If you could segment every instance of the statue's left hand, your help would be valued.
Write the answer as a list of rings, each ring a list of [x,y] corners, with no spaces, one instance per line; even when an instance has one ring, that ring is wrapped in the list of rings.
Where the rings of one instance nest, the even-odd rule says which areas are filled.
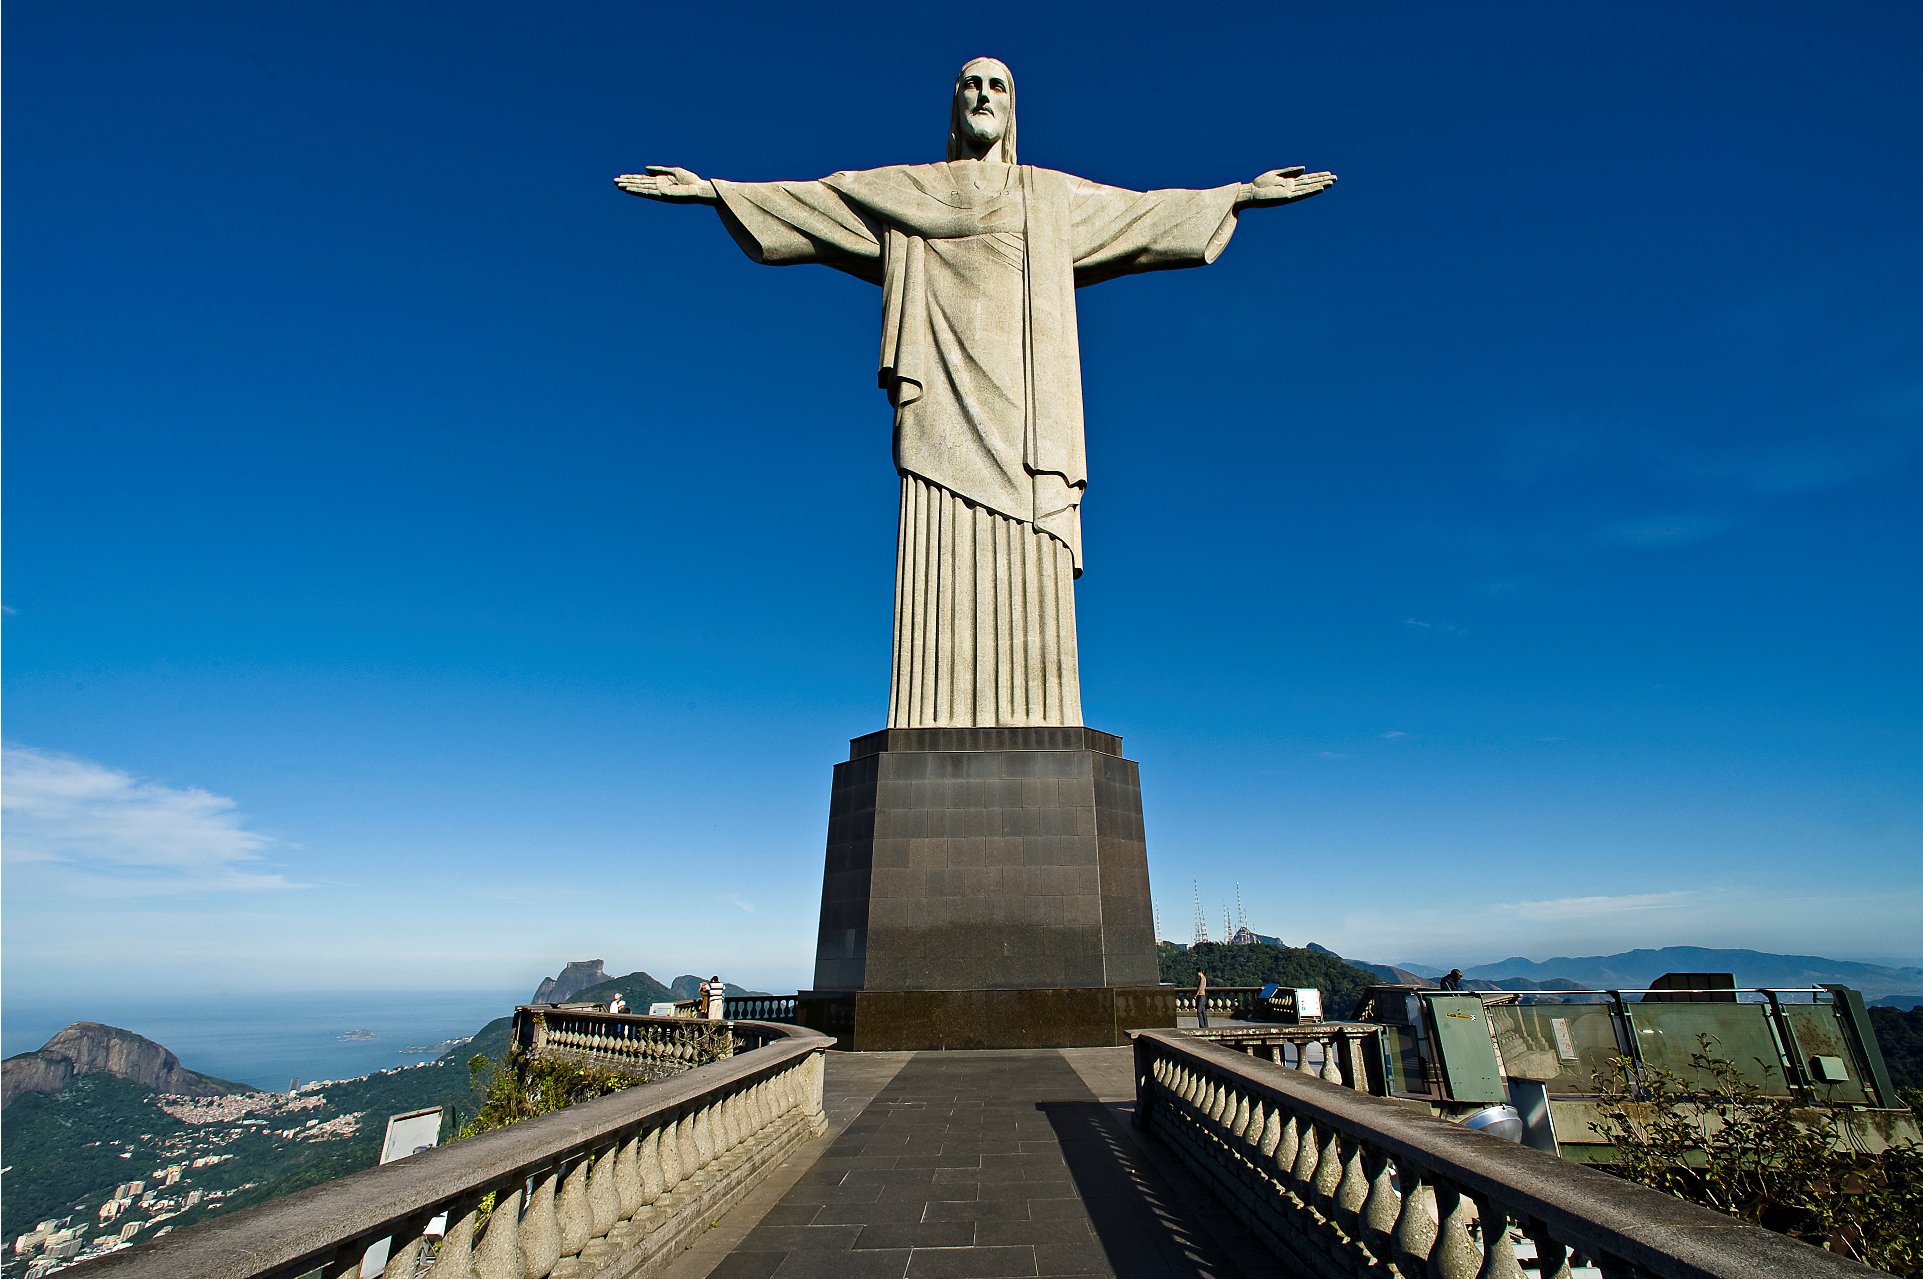
[[[1297,201],[1320,193],[1335,184],[1337,177],[1332,172],[1322,171],[1307,173],[1302,165],[1265,172],[1254,179],[1246,188],[1246,203],[1256,205],[1280,204]]]

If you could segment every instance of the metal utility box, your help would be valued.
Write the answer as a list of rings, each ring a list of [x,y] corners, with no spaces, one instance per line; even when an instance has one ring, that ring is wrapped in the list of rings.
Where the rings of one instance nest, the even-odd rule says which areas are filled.
[[[1285,1024],[1301,1024],[1320,1023],[1324,1019],[1321,992],[1316,988],[1284,988],[1272,983],[1261,988],[1260,996],[1264,1005],[1265,1018]]]
[[[1423,992],[1420,997],[1427,1012],[1446,1098],[1459,1102],[1506,1102],[1507,1092],[1502,1076],[1486,1011],[1480,997],[1474,993]]]

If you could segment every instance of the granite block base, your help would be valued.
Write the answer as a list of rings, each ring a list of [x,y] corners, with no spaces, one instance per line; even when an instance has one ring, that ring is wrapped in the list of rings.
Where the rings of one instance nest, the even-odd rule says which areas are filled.
[[[1092,1047],[1126,1044],[1128,1030],[1176,1026],[1175,989],[1171,986],[912,991],[802,991],[797,996],[797,1022],[836,1037],[838,1048],[854,1051],[939,1050]]]
[[[1063,1046],[1119,1043],[1120,1024],[1147,1015],[1138,1025],[1173,1025],[1121,996],[1159,983],[1137,764],[1122,756],[1120,738],[1079,726],[1049,727],[889,729],[853,740],[849,759],[834,770],[815,973],[816,1019],[802,1021],[864,1047]]]

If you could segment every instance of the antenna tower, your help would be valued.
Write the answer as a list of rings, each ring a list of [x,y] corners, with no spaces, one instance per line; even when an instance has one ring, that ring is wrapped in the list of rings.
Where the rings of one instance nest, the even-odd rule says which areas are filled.
[[[1210,940],[1204,911],[1199,894],[1199,882],[1191,881],[1194,892],[1194,912],[1192,945],[1207,944]]]
[[[1248,940],[1253,941],[1253,934],[1249,927],[1248,918],[1245,911],[1239,881],[1235,884],[1236,900],[1236,908],[1238,927],[1238,933],[1248,935]]]

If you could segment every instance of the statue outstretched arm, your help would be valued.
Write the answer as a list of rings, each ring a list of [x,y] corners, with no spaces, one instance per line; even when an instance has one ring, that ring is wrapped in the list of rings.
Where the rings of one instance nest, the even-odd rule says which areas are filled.
[[[1337,181],[1336,175],[1326,170],[1308,174],[1303,166],[1293,166],[1263,173],[1242,187],[1236,201],[1237,208],[1284,204],[1308,198],[1328,189]]]
[[[718,203],[719,197],[712,183],[685,169],[671,166],[646,166],[644,174],[623,174],[614,179],[616,186],[634,196],[668,202]]]

